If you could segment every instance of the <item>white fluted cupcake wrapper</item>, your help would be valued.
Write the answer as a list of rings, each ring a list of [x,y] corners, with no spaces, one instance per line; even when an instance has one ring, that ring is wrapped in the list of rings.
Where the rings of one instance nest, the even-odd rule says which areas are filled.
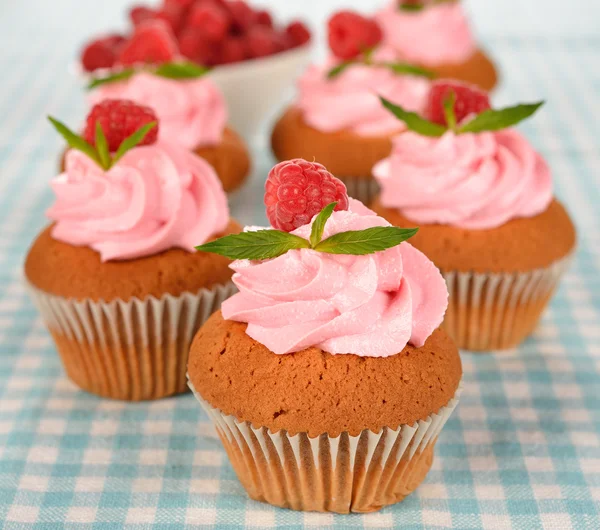
[[[141,300],[136,298],[126,301],[118,299],[109,302],[88,300],[79,301],[49,294],[26,282],[27,288],[54,339],[67,373],[73,382],[85,390],[109,398],[128,400],[141,400],[156,399],[186,391],[186,367],[190,344],[196,332],[212,313],[220,308],[222,302],[237,291],[232,282],[209,289],[201,289],[195,294],[187,292],[179,296],[167,294],[159,298],[150,296]]]
[[[460,349],[478,350],[501,349],[515,347],[520,343],[534,330],[544,310],[572,260],[572,253],[546,268],[524,273],[497,274],[449,271],[441,271],[448,285],[449,297],[449,305],[442,327],[453,337]]]
[[[265,427],[256,428],[249,422],[243,422],[214,408],[202,398],[189,381],[190,388],[214,424],[237,474],[251,498],[282,507],[300,510],[346,513],[351,512],[370,512],[401,500],[419,485],[429,470],[433,457],[433,449],[438,436],[457,404],[461,391],[461,385],[447,405],[434,414],[411,425],[401,425],[397,429],[383,428],[379,434],[365,429],[357,437],[345,432],[334,438],[325,434],[310,439],[305,432],[290,436],[283,430],[273,433]]]
[[[345,177],[338,177],[346,186],[349,196],[362,202],[367,206],[371,203],[372,200],[376,197],[380,190],[378,182],[373,178]]]

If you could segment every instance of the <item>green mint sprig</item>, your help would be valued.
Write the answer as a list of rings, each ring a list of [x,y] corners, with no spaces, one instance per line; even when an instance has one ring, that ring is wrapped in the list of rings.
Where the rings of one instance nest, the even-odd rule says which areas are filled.
[[[155,66],[150,65],[140,68],[127,68],[103,77],[97,77],[92,79],[86,87],[90,90],[102,85],[126,80],[130,78],[135,74],[143,71],[161,77],[178,80],[195,79],[203,76],[211,70],[206,67],[192,62],[182,61],[165,63]]]
[[[143,126],[123,141],[114,155],[110,154],[107,140],[99,122],[96,122],[95,137],[95,146],[92,145],[82,137],[71,130],[63,123],[50,116],[47,117],[57,131],[66,141],[69,147],[81,151],[99,165],[103,170],[107,171],[130,150],[140,144],[151,129],[157,126],[157,122],[151,122]]]
[[[342,62],[330,69],[327,74],[327,79],[334,79],[351,67],[359,65],[386,68],[398,75],[411,75],[433,79],[436,73],[421,67],[407,63],[384,61],[374,61],[372,57],[375,49],[371,49],[365,50],[359,58]]]
[[[438,4],[449,3],[457,1],[458,0],[432,0],[429,2],[422,1],[414,3],[406,3],[402,0],[400,0],[398,4],[399,10],[409,12],[419,12],[427,7]]]
[[[473,119],[457,125],[454,107],[456,100],[456,94],[452,90],[443,102],[447,126],[432,122],[414,112],[410,112],[380,96],[381,104],[399,119],[405,123],[408,129],[424,136],[439,137],[451,130],[456,134],[475,133],[490,131],[495,131],[511,127],[532,116],[546,102],[542,101],[530,104],[522,104],[501,109],[489,109],[477,115]]]
[[[311,230],[310,241],[287,232],[276,230],[262,230],[226,236],[197,247],[197,250],[221,255],[231,259],[239,259],[262,260],[274,258],[294,249],[309,249],[329,254],[366,255],[385,250],[398,245],[416,234],[419,228],[405,229],[394,227],[375,227],[363,230],[342,232],[322,240],[324,228],[338,203],[334,202],[328,205],[318,214],[313,223]]]

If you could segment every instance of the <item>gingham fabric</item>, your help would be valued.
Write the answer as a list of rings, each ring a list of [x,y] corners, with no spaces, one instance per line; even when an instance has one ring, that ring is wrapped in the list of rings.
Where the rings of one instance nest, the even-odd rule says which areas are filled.
[[[61,143],[43,118],[48,112],[75,126],[84,114],[79,84],[66,72],[79,38],[66,30],[71,22],[66,18],[45,31],[43,22],[54,4],[66,12],[69,5],[91,28],[94,14],[87,1],[4,1],[0,7],[0,33],[2,37],[0,99],[0,527],[6,529],[229,528],[373,528],[600,529],[600,453],[600,127],[600,41],[581,38],[563,39],[495,38],[487,42],[505,73],[498,103],[547,99],[547,107],[521,128],[554,167],[557,195],[565,201],[579,226],[579,249],[574,263],[535,335],[517,350],[491,355],[464,354],[464,390],[460,405],[438,441],[436,461],[424,484],[403,503],[374,514],[341,516],[291,512],[247,500],[206,417],[190,394],[154,403],[130,404],[103,400],[78,390],[65,376],[49,336],[22,287],[22,264],[27,247],[44,223],[44,211],[53,199],[47,182],[54,173]],[[264,222],[260,201],[262,180],[272,162],[264,147],[264,138],[255,144],[256,166],[252,183],[232,201],[234,214],[247,224]]]

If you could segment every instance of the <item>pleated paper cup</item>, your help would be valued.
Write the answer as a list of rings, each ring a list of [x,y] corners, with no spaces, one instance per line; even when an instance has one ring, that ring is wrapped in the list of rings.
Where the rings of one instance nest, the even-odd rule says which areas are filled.
[[[531,334],[537,325],[543,312],[553,295],[561,278],[568,268],[572,259],[572,253],[546,268],[523,273],[498,274],[448,271],[441,271],[448,285],[449,297],[449,305],[442,326],[456,342],[459,348],[476,351],[504,349],[515,347]]]
[[[349,196],[362,202],[366,205],[369,205],[375,198],[378,194],[380,190],[378,182],[373,178],[347,177],[336,177],[346,185]]]
[[[355,437],[345,432],[334,438],[324,434],[310,439],[305,432],[290,436],[284,429],[274,433],[265,427],[257,427],[248,422],[243,422],[214,408],[197,393],[190,381],[189,386],[213,423],[239,479],[251,498],[277,506],[296,510],[343,513],[356,512],[371,512],[401,501],[418,487],[430,469],[438,436],[457,404],[461,390],[460,386],[453,398],[436,413],[411,425],[401,425],[397,429],[383,428],[379,434],[366,429]]]
[[[88,300],[79,301],[49,294],[26,282],[32,299],[40,312],[53,338],[68,376],[80,388],[103,397],[132,401],[151,400],[186,392],[186,368],[190,344],[196,332],[214,311],[220,308],[222,302],[237,291],[232,282],[209,289],[201,289],[195,294],[187,293],[177,296],[166,294],[159,298],[152,296],[142,299],[134,298],[128,301],[118,299],[109,302]]]

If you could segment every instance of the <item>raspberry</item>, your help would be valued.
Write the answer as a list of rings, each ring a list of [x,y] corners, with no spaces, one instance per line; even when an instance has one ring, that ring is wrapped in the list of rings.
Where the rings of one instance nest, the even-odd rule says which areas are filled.
[[[217,41],[224,39],[230,29],[231,20],[227,11],[216,4],[204,2],[194,6],[191,10],[187,22],[188,26],[194,28],[205,36],[206,39]]]
[[[311,37],[310,31],[308,29],[305,24],[300,21],[293,21],[286,27],[285,32],[291,44],[291,47],[296,47],[301,46],[305,44],[310,41]]]
[[[157,141],[159,127],[157,116],[151,108],[137,104],[129,100],[106,99],[93,107],[87,118],[83,137],[89,143],[95,146],[96,122],[99,122],[106,137],[110,152],[115,152],[124,140],[145,124],[156,121],[157,125],[149,131],[143,140],[139,145],[150,145]]]
[[[244,32],[253,26],[256,21],[256,14],[250,6],[244,0],[235,0],[227,3],[227,7],[232,20],[234,29],[240,32]]]
[[[265,185],[265,193],[264,200],[269,221],[274,228],[290,232],[301,226],[308,224],[314,216],[330,203],[337,202],[336,211],[347,210],[349,203],[347,192],[345,185],[326,170],[322,164],[312,163],[302,159],[295,159],[277,164],[270,172]]]
[[[157,12],[156,19],[162,20],[169,25],[173,33],[177,34],[180,30],[183,24],[184,20],[185,8],[179,5],[175,4],[165,4],[165,6]]]
[[[374,47],[382,40],[382,32],[379,26],[374,20],[364,17],[357,13],[350,11],[340,11],[331,18],[328,23],[328,39],[329,45],[334,55],[340,59],[345,60],[349,60],[355,58],[367,49]]]
[[[223,64],[229,64],[243,61],[247,56],[247,49],[244,40],[239,37],[231,37],[223,42],[221,46],[221,53],[220,62]]]
[[[269,28],[273,28],[273,20],[271,14],[265,10],[261,10],[256,12],[255,16],[257,25],[265,26]]]
[[[247,41],[249,56],[255,58],[269,56],[281,51],[286,48],[283,41],[282,36],[278,34],[273,30],[263,26],[255,26],[250,28],[247,35]]]
[[[155,18],[157,13],[152,9],[145,6],[140,5],[136,5],[131,8],[129,12],[129,16],[134,26],[136,26],[145,21],[150,20]]]
[[[477,87],[454,80],[437,80],[432,83],[429,93],[425,112],[425,116],[431,121],[443,125],[447,125],[444,111],[443,104],[450,91],[454,91],[456,98],[454,109],[457,123],[461,123],[464,119],[473,114],[479,114],[484,111],[491,108],[491,106],[488,94]]]
[[[120,35],[115,34],[90,42],[84,49],[82,53],[81,61],[84,69],[90,72],[100,68],[111,68],[115,64],[120,47],[125,42],[125,38]]]
[[[152,20],[143,22],[135,28],[134,34],[124,46],[119,56],[118,62],[123,65],[130,65],[138,63],[158,63],[167,62],[173,59],[178,53],[178,47],[170,28],[164,21],[158,20]]]
[[[194,29],[184,29],[179,36],[179,48],[182,55],[188,59],[195,60],[203,40],[202,36]]]

